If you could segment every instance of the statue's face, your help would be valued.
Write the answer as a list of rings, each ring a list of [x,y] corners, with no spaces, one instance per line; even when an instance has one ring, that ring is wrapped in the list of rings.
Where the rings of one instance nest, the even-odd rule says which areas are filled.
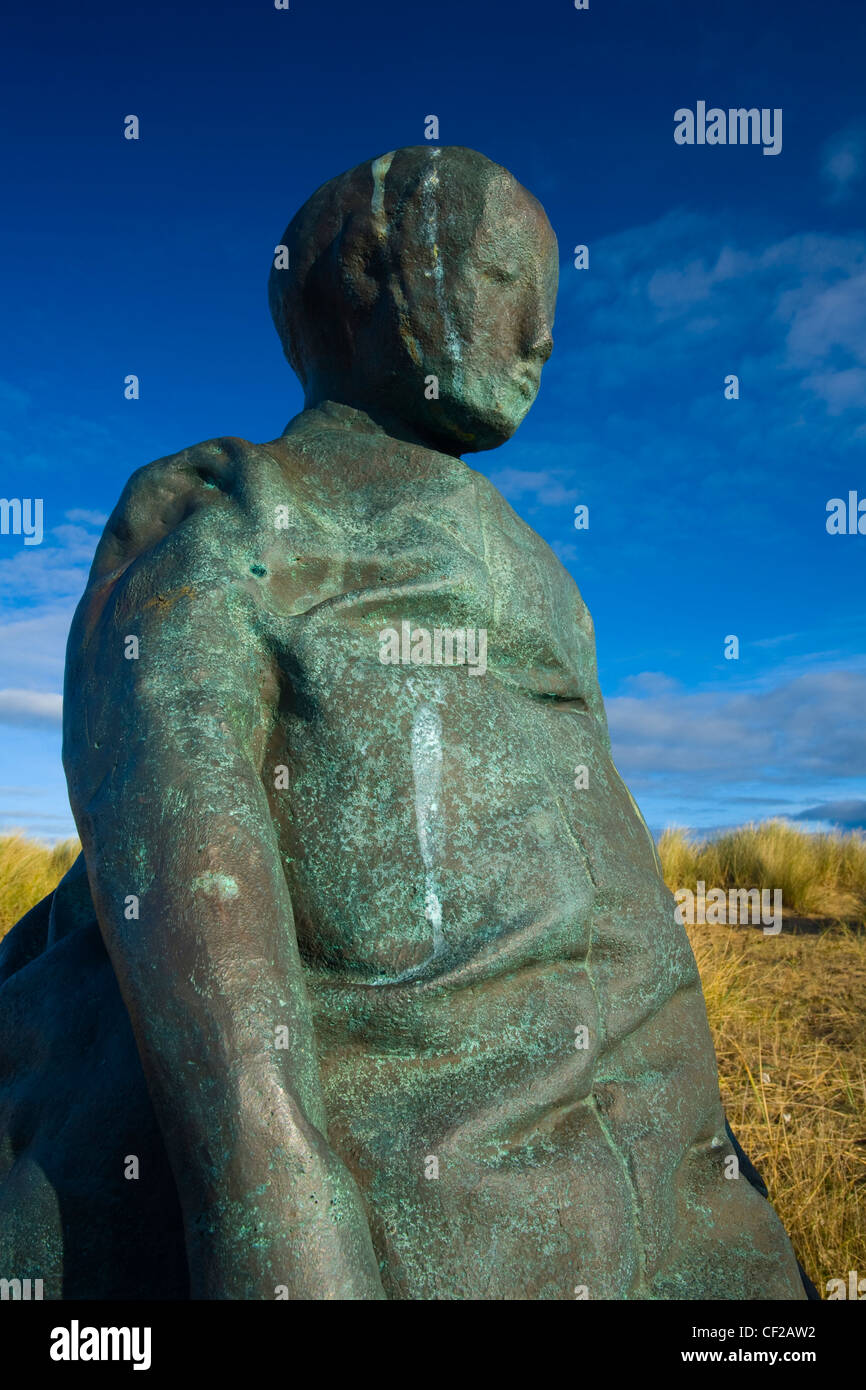
[[[528,411],[538,391],[542,366],[552,351],[552,327],[558,276],[557,241],[542,209],[516,182],[503,180],[492,185],[482,218],[472,230],[450,219],[441,246],[430,236],[431,245],[419,248],[408,284],[413,302],[409,319],[425,380],[434,374],[438,381],[438,400],[424,401],[422,424],[458,452],[495,448],[512,435]]]
[[[413,148],[383,156],[324,185],[286,229],[296,263],[304,266],[284,320],[278,272],[272,271],[271,290],[279,332],[293,334],[289,357],[298,365],[308,407],[330,398],[367,411],[389,429],[404,428],[433,447],[454,454],[494,448],[512,436],[537,395],[542,367],[549,356],[559,266],[556,239],[541,206],[509,173],[472,151],[455,148]]]

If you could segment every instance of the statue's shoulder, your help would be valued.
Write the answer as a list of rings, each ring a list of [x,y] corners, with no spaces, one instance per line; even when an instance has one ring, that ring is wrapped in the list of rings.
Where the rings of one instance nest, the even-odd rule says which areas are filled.
[[[228,555],[242,541],[238,518],[255,514],[258,498],[268,490],[268,476],[278,469],[269,445],[256,444],[237,437],[220,437],[197,444],[144,465],[131,475],[108,521],[95,554],[90,580],[91,586],[145,561],[158,566],[185,555],[204,554],[215,560],[220,553]]]
[[[482,474],[473,471],[475,490],[486,525],[494,527],[520,550],[532,554],[539,563],[563,570],[563,574],[570,580],[560,561],[548,544],[529,524],[520,517],[492,481]]]
[[[497,531],[502,552],[521,580],[514,590],[531,609],[545,603],[562,612],[568,612],[588,635],[594,636],[593,622],[576,581],[549,543],[516,513],[495,485],[483,475],[474,472],[474,484],[486,534]]]

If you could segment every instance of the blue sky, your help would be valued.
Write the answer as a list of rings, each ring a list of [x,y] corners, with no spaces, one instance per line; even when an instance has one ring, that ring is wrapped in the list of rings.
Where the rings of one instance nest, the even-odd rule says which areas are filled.
[[[488,474],[572,571],[595,618],[600,672],[618,764],[651,826],[716,827],[781,813],[815,823],[866,824],[866,613],[863,601],[866,536],[827,535],[827,499],[866,491],[866,115],[863,98],[866,16],[848,0],[802,3],[595,0],[581,13],[567,0],[527,4],[442,0],[434,6],[292,0],[288,12],[258,3],[67,7],[52,1],[4,22],[10,63],[0,100],[8,142],[1,252],[8,329],[0,345],[0,495],[44,498],[45,538],[39,547],[0,535],[0,826],[22,826],[49,839],[73,830],[60,762],[60,701],[65,635],[101,526],[133,468],[196,441],[228,433],[265,441],[302,406],[268,317],[265,285],[272,251],[289,217],[322,181],[374,154],[423,141],[425,116],[439,115],[441,144],[470,145],[505,165],[544,202],[561,244],[562,270],[554,349],[535,408],[508,446],[467,460]],[[783,150],[773,157],[754,146],[679,146],[673,139],[675,109],[706,104],[783,110]],[[141,377],[141,400],[123,400],[127,372]],[[141,140],[123,140],[123,117],[140,117]],[[573,268],[572,247],[590,246],[589,270]],[[590,506],[589,530],[572,526],[577,502]],[[740,399],[724,399],[724,377],[739,375]],[[726,635],[739,636],[739,660],[723,659]]]

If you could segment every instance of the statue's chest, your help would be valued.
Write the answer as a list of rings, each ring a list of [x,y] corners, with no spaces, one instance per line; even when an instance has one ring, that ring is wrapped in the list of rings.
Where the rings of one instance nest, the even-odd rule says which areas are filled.
[[[560,565],[537,542],[520,545],[520,538],[483,523],[470,488],[469,496],[425,509],[408,506],[391,512],[380,526],[352,534],[307,534],[289,529],[278,540],[270,563],[269,606],[275,643],[295,687],[321,699],[351,671],[355,681],[362,672],[372,688],[382,682],[384,668],[465,667],[466,673],[481,677],[489,672],[507,684],[570,699],[585,681],[586,641],[575,620],[580,597]]]

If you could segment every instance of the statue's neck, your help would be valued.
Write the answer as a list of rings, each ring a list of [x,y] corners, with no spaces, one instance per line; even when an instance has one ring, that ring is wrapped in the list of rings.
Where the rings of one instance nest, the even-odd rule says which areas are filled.
[[[327,399],[307,407],[290,421],[283,432],[283,437],[313,456],[325,467],[331,467],[345,475],[354,473],[360,468],[391,477],[395,483],[402,477],[415,479],[424,474],[439,474],[452,468],[465,469],[466,465],[456,456],[442,453],[409,428],[344,402]]]
[[[436,454],[460,457],[450,446],[420,431],[410,422],[389,413],[386,407],[366,402],[362,405],[354,401],[349,393],[308,396],[306,408],[288,424],[285,433],[306,427],[308,423],[315,427],[326,427],[330,425],[338,429],[350,430],[379,435],[382,448],[387,449],[390,441],[396,446],[411,444]]]

